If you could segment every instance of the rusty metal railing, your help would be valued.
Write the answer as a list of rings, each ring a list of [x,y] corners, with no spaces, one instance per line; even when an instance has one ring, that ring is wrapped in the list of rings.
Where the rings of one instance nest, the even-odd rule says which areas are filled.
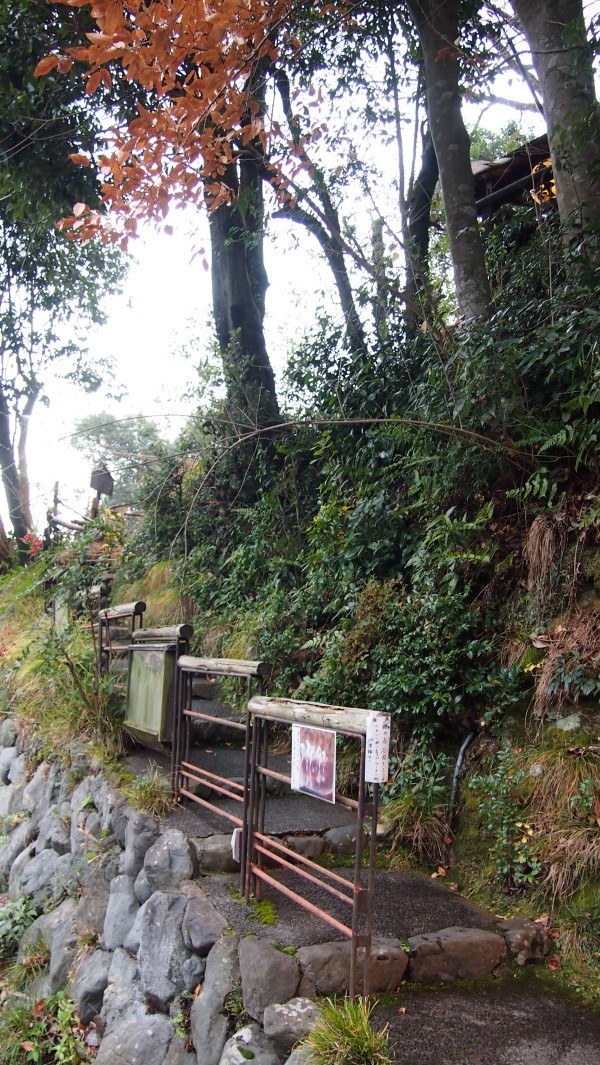
[[[193,678],[231,677],[244,679],[246,686],[246,701],[251,700],[255,684],[259,695],[263,694],[265,678],[271,673],[271,667],[265,662],[230,659],[204,658],[182,655],[177,662],[176,689],[176,709],[173,734],[171,776],[172,789],[176,799],[182,796],[224,818],[241,830],[240,867],[243,888],[248,836],[247,819],[248,792],[247,783],[250,773],[251,719],[248,709],[243,721],[207,714],[193,708]],[[193,763],[190,756],[193,721],[213,723],[244,735],[244,784],[221,776]],[[193,783],[204,785],[223,798],[232,800],[240,806],[240,816],[224,810],[209,799],[196,794],[189,788]]]
[[[374,716],[365,710],[288,700],[267,698],[257,695],[249,701],[251,739],[250,778],[248,782],[246,863],[244,874],[244,888],[247,902],[252,891],[259,897],[262,883],[266,883],[349,938],[351,942],[349,992],[352,998],[357,992],[358,950],[364,951],[362,981],[363,994],[369,994],[375,882],[376,833],[379,786],[373,782],[371,800],[367,802],[367,788],[365,778],[366,751],[369,720]],[[292,784],[291,777],[268,769],[268,729],[273,722],[286,725],[300,724],[329,729],[358,743],[360,752],[358,800],[335,793],[335,801],[356,813],[356,839],[353,882],[299,854],[264,833],[265,780],[269,777]],[[301,879],[316,885],[351,908],[349,923],[341,921],[282,882],[264,869],[266,858],[283,869],[292,871]],[[362,869],[366,817],[370,820],[367,870]]]
[[[366,995],[370,992],[371,959],[375,889],[376,829],[380,786],[372,778],[370,800],[367,796],[366,763],[370,718],[390,718],[387,714],[373,715],[367,710],[264,697],[262,693],[263,683],[271,668],[264,663],[182,656],[177,667],[177,703],[172,761],[172,783],[176,797],[182,796],[219,815],[241,831],[240,862],[241,889],[248,903],[252,893],[259,899],[265,883],[351,940],[349,992],[353,998],[358,990],[358,958],[362,951],[362,990]],[[296,724],[328,729],[359,744],[358,799],[335,792],[335,802],[349,809],[356,817],[356,839],[352,880],[311,860],[265,832],[266,783],[268,779],[291,785],[292,777],[268,767],[269,728],[272,723],[290,726]],[[190,757],[191,733],[194,720],[211,722],[245,734],[243,784],[193,764]],[[246,679],[248,706],[245,721],[227,719],[193,709],[192,681],[199,676],[241,677]],[[347,907],[348,920],[341,920],[281,881],[266,868],[267,862],[283,871],[292,872],[302,881],[316,886]],[[204,784],[222,799],[232,800],[239,806],[239,815],[191,791],[191,783]],[[363,867],[367,817],[369,821],[367,864]],[[256,695],[251,691],[255,683],[258,689]]]

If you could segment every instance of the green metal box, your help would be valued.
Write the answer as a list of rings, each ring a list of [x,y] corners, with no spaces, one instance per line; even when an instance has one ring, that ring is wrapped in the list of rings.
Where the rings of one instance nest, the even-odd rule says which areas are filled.
[[[130,649],[130,657],[126,712],[124,726],[134,737],[147,744],[157,744],[170,743],[172,738],[176,651],[176,645],[140,645]]]

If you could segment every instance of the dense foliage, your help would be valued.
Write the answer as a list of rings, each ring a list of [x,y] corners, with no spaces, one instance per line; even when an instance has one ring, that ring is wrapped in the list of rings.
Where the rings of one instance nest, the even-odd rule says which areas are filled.
[[[325,332],[308,338],[289,369],[289,424],[263,442],[255,438],[244,481],[232,484],[231,456],[238,444],[206,414],[181,437],[182,457],[168,462],[146,483],[147,519],[139,534],[143,551],[156,559],[173,552],[179,555],[183,588],[204,620],[214,618],[221,647],[244,638],[250,650],[277,663],[282,689],[325,699],[392,708],[408,730],[430,735],[450,725],[459,731],[509,708],[528,683],[527,674],[503,664],[503,649],[533,621],[543,626],[558,603],[554,595],[528,605],[539,617],[521,616],[520,585],[528,577],[522,542],[536,515],[547,514],[556,523],[568,511],[576,529],[591,530],[595,519],[593,488],[597,474],[595,405],[598,384],[591,277],[562,285],[557,275],[550,295],[544,274],[548,245],[559,254],[552,218],[546,219],[532,242],[515,255],[510,241],[528,223],[532,209],[523,209],[496,230],[489,255],[500,275],[511,261],[510,277],[498,292],[491,327],[470,326],[408,338],[400,329],[359,371]],[[566,604],[573,589],[556,587],[559,603]],[[361,413],[356,423],[339,418],[339,410]]]

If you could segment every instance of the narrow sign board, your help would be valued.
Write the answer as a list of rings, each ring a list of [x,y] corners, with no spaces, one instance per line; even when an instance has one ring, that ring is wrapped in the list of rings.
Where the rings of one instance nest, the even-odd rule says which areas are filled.
[[[366,744],[365,781],[371,783],[387,783],[389,772],[389,751],[391,728],[391,716],[385,713],[377,712],[371,712],[367,719]]]

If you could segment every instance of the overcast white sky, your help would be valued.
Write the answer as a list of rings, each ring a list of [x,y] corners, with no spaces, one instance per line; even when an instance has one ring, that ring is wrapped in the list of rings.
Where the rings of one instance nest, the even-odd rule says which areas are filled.
[[[50,407],[37,407],[31,422],[28,447],[33,514],[40,527],[44,524],[46,511],[52,500],[55,480],[59,482],[61,500],[80,511],[93,495],[88,488],[92,464],[69,445],[68,435],[78,418],[105,409],[120,419],[141,413],[153,417],[162,434],[172,439],[195,408],[194,398],[185,398],[195,383],[198,354],[212,346],[210,277],[198,256],[192,258],[195,246],[208,246],[203,236],[205,218],[189,219],[175,211],[173,236],[156,233],[151,227],[131,247],[133,258],[123,292],[107,301],[108,321],[89,338],[91,355],[112,354],[116,362],[115,378],[108,383],[115,392],[122,386],[123,398],[117,403],[101,391],[89,396],[59,380],[49,384]],[[268,294],[268,346],[276,373],[282,373],[288,350],[301,321],[306,327],[314,316],[320,301],[320,290],[328,282],[327,267],[307,250],[294,253],[281,222],[273,223],[274,237],[267,242],[266,259],[270,283]],[[200,352],[194,351],[188,339],[196,334]],[[281,254],[282,240],[287,250]]]

